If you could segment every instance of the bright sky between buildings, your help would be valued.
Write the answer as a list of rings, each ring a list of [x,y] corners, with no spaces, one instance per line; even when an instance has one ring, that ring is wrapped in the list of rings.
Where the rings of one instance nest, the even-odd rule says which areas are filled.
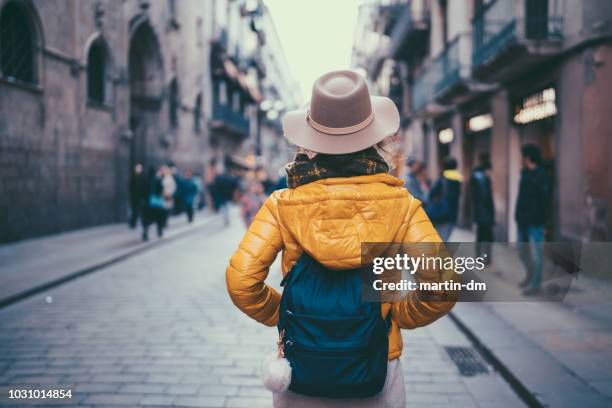
[[[265,0],[273,19],[292,73],[299,84],[305,99],[310,98],[312,84],[317,77],[330,70],[350,68],[352,44],[360,0]]]

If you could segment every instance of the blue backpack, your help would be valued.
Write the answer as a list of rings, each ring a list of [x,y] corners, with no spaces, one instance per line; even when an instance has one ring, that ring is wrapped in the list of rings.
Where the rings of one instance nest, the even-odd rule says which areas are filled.
[[[363,398],[376,395],[382,390],[386,377],[388,354],[388,335],[390,320],[382,319],[380,304],[361,302],[361,269],[334,271],[326,268],[304,252],[280,284],[284,287],[280,305],[278,329],[283,343],[284,353],[292,368],[290,390],[300,394],[329,398]]]

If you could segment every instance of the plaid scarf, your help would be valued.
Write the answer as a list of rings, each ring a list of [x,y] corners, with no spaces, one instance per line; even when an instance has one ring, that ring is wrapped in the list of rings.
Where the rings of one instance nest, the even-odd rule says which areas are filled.
[[[371,175],[379,173],[389,173],[389,167],[385,161],[378,153],[373,146],[364,150],[354,153],[338,155],[324,154],[319,153],[313,159],[309,159],[307,155],[302,153],[296,155],[295,160],[286,166],[287,180],[289,188],[294,188],[315,181],[322,179],[338,177],[349,177],[367,175]]]

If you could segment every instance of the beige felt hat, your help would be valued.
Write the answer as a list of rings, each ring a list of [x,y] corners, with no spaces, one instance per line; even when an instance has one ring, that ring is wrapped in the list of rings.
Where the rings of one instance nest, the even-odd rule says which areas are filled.
[[[333,154],[343,154],[356,152],[374,145],[388,136],[395,134],[399,130],[400,118],[399,113],[394,103],[389,98],[370,95],[365,79],[353,70],[331,71],[315,81],[310,102],[305,108],[288,112],[283,119],[284,136],[295,145],[320,153]]]

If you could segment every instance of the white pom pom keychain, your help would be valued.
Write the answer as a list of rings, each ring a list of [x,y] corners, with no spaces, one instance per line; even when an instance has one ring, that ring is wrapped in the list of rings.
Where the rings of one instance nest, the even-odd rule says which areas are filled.
[[[281,393],[287,390],[291,382],[291,367],[289,361],[285,358],[284,351],[284,330],[281,330],[277,344],[278,350],[267,355],[262,362],[261,372],[261,376],[264,387],[270,391],[277,393]]]

